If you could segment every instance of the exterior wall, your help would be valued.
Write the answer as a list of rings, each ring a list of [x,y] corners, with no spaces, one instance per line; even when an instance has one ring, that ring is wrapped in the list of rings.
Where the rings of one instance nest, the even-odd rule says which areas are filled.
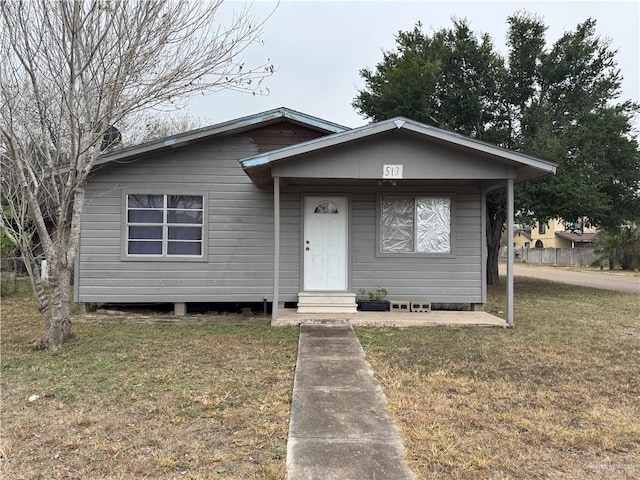
[[[531,231],[531,247],[535,248],[536,241],[540,240],[543,244],[543,248],[572,248],[572,243],[570,240],[556,236],[556,232],[564,232],[565,230],[564,222],[560,219],[553,219],[548,222],[546,230],[544,234],[539,234],[539,223],[535,223]],[[597,229],[590,227],[584,227],[584,233],[596,233]]]
[[[527,247],[532,246],[531,241],[531,239],[521,231],[520,231],[514,234],[514,245],[516,248]]]
[[[76,300],[82,302],[222,302],[262,301],[265,295],[271,301],[273,289],[273,195],[271,190],[259,190],[241,169],[237,159],[255,154],[262,150],[295,143],[322,135],[318,132],[290,124],[282,124],[183,148],[159,158],[142,159],[131,164],[114,166],[99,171],[91,177],[87,189],[76,272]],[[144,193],[202,194],[206,198],[208,234],[205,261],[130,260],[122,257],[124,210],[124,195],[128,193]],[[298,279],[283,278],[283,282],[292,282]]]
[[[261,302],[265,296],[271,302],[273,289],[273,196],[271,188],[258,189],[241,169],[237,159],[257,153],[266,143],[269,133],[252,132],[179,149],[160,158],[151,158],[99,170],[89,181],[83,218],[76,281],[76,299],[81,302]],[[373,290],[383,286],[388,292],[388,299],[457,303],[482,303],[483,268],[481,191],[479,187],[453,183],[408,181],[395,187],[375,181],[342,181],[325,180],[294,184],[287,180],[281,190],[281,234],[280,301],[294,302],[302,286],[302,203],[305,194],[346,195],[350,200],[349,241],[349,290],[355,293],[358,289]],[[206,241],[206,257],[203,261],[171,260],[133,260],[122,256],[125,193],[152,193],[201,194],[205,196],[208,237]],[[377,256],[377,193],[389,194],[450,195],[453,200],[452,223],[454,256]],[[299,136],[291,136],[292,144],[301,141]]]
[[[352,291],[356,292],[361,288],[374,291],[379,285],[388,291],[388,299],[402,301],[423,301],[449,303],[482,303],[482,242],[480,188],[443,188],[429,188],[420,193],[426,195],[453,194],[452,230],[454,257],[441,256],[421,257],[410,256],[394,257],[376,257],[376,226],[376,194],[358,194],[353,196],[352,205]]]
[[[402,132],[396,132],[367,140],[325,149],[303,155],[305,161],[297,161],[299,157],[281,161],[272,166],[273,174],[285,178],[306,179],[310,178],[359,179],[382,179],[383,168],[385,164],[403,164],[403,180],[458,180],[505,179],[516,175],[513,170],[496,159],[478,154],[474,155],[441,143],[418,138]]]
[[[377,183],[368,183],[335,184],[331,187],[319,185],[289,185],[282,194],[282,227],[281,272],[280,301],[295,301],[302,284],[302,266],[301,207],[304,195],[344,195],[350,198],[351,207],[349,245],[350,257],[349,290],[355,294],[360,289],[373,290],[380,286],[386,289],[390,300],[425,301],[448,303],[482,303],[482,212],[480,187],[452,185],[448,187],[420,186],[413,184],[410,190],[378,187]],[[431,195],[451,195],[453,199],[452,228],[455,256],[377,256],[376,226],[377,218],[377,193],[398,194],[399,190],[402,194]]]

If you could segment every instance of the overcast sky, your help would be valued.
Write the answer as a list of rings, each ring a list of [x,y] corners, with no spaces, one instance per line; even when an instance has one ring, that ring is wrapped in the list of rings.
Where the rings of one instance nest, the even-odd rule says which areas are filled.
[[[523,10],[540,15],[548,26],[547,39],[549,46],[564,33],[590,17],[597,20],[596,32],[601,36],[610,38],[614,49],[618,50],[617,60],[624,77],[622,98],[638,101],[640,85],[639,72],[639,45],[640,1],[587,2],[583,1],[447,1],[383,1],[313,2],[288,0],[281,2],[264,26],[263,45],[254,45],[245,56],[248,65],[258,65],[270,59],[278,70],[262,84],[270,90],[269,96],[254,96],[244,93],[225,91],[194,98],[187,107],[188,114],[203,120],[204,126],[283,106],[350,127],[362,126],[368,121],[356,113],[351,103],[364,84],[358,73],[363,66],[372,68],[382,60],[382,51],[395,49],[395,33],[412,29],[416,22],[422,22],[424,30],[429,32],[452,26],[451,17],[466,18],[475,31],[489,33],[496,47],[505,54],[506,18],[515,12]],[[263,19],[277,5],[272,2],[257,2],[252,5],[252,12]],[[243,3],[226,0],[225,9],[241,10]]]

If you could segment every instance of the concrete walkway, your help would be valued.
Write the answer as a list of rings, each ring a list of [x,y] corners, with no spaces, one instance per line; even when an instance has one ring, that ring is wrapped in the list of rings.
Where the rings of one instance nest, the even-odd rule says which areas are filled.
[[[335,480],[402,480],[415,478],[403,461],[403,447],[395,424],[385,412],[386,399],[369,366],[365,359],[364,352],[350,325],[313,325],[301,324],[300,329],[299,346],[294,385],[287,451],[287,480]]]

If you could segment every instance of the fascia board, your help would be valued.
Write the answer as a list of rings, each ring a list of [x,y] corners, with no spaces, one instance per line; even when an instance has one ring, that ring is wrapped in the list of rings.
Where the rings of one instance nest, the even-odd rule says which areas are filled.
[[[499,157],[544,171],[550,173],[555,173],[558,163],[531,156],[510,150],[488,143],[473,139],[454,133],[433,127],[416,124],[410,121],[406,121],[402,128],[420,134],[441,140],[448,143],[457,145],[480,152]]]
[[[406,130],[421,135],[439,140],[510,161],[523,166],[528,166],[547,173],[555,173],[558,164],[553,162],[512,151],[487,143],[465,137],[461,135],[433,127],[422,125],[401,117],[397,117],[389,120],[328,136],[276,150],[260,155],[246,158],[241,160],[242,167],[246,169],[263,165],[287,158],[327,148],[393,130]]]
[[[282,118],[286,118],[301,124],[338,134],[349,129],[346,127],[282,107],[259,114],[244,117],[191,131],[113,152],[101,157],[95,162],[94,166],[99,166],[103,164],[121,160],[134,156],[138,156],[168,148],[176,148],[202,139],[241,131],[263,123]]]

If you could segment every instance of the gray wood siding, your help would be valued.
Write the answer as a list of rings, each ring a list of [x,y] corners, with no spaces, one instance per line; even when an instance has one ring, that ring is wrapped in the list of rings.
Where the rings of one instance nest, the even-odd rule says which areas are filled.
[[[402,301],[424,301],[448,303],[482,303],[482,281],[481,194],[479,188],[461,188],[437,190],[431,188],[424,191],[424,195],[453,194],[452,230],[455,256],[431,256],[427,257],[413,256],[381,257],[376,255],[377,244],[376,239],[376,194],[354,194],[352,201],[352,290],[355,294],[360,288],[373,291],[379,286],[388,290],[388,299]]]
[[[285,178],[377,179],[382,178],[383,166],[387,164],[403,164],[403,179],[418,179],[472,180],[509,178],[515,175],[514,171],[500,159],[477,153],[473,154],[437,141],[418,138],[405,132],[397,131],[378,137],[328,148],[277,162],[272,167],[273,174]]]
[[[379,187],[371,184],[335,184],[331,186],[307,184],[290,185],[283,197],[287,199],[287,215],[283,204],[282,238],[287,238],[287,247],[282,246],[281,255],[291,260],[289,274],[293,276],[297,267],[301,270],[300,207],[304,194],[349,195],[351,199],[350,235],[350,290],[355,293],[361,288],[374,291],[378,286],[387,288],[389,300],[426,301],[448,303],[482,303],[482,225],[481,192],[479,187],[452,184],[448,186],[419,186],[412,182],[409,190],[399,185],[399,189]],[[377,218],[377,192],[389,195],[405,194],[438,195],[452,195],[454,209],[452,230],[454,241],[455,256],[408,256],[386,257],[377,256],[376,226]],[[294,285],[281,279],[281,300],[295,299],[301,275],[298,269],[298,283]]]
[[[79,251],[78,300],[85,302],[198,302],[261,301],[265,295],[271,300],[273,277],[273,192],[256,189],[240,167],[237,159],[258,152],[255,142],[247,136],[224,139],[183,148],[161,158],[146,159],[124,166],[117,166],[100,171],[90,180],[87,191]],[[138,261],[121,258],[123,218],[123,192],[138,193],[184,193],[205,195],[207,199],[207,213],[208,236],[206,261]]]
[[[237,159],[255,154],[268,143],[271,133],[253,132],[178,149],[168,154],[99,170],[89,181],[83,215],[76,285],[77,300],[81,302],[261,302],[265,295],[271,302],[273,289],[273,196],[270,188],[258,189],[241,169]],[[406,181],[404,191],[378,185],[375,181],[349,181],[318,180],[311,182],[290,182],[281,191],[281,238],[280,301],[296,301],[301,287],[301,207],[304,194],[348,195],[351,208],[349,231],[350,290],[356,292],[360,287],[370,291],[378,286],[387,288],[391,300],[416,300],[465,303],[482,301],[482,247],[481,196],[479,187],[452,183],[434,187],[433,182]],[[152,193],[201,194],[206,197],[207,254],[205,261],[139,261],[122,258],[124,197],[125,193]],[[454,199],[453,225],[455,257],[376,257],[376,192],[405,193],[405,189],[426,195],[452,194]],[[290,142],[301,142],[300,136],[290,136]]]

